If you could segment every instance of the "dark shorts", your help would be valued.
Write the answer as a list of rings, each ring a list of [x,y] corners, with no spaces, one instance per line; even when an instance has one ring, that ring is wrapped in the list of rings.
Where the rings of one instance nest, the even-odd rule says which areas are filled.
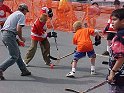
[[[86,52],[75,52],[74,55],[74,60],[76,60],[76,61],[80,59],[81,58],[85,57],[87,53],[87,56],[90,58],[92,58],[94,54],[95,56],[95,51],[93,49],[92,51]]]
[[[115,34],[116,33],[108,33],[107,38],[107,40],[112,40],[114,38]]]

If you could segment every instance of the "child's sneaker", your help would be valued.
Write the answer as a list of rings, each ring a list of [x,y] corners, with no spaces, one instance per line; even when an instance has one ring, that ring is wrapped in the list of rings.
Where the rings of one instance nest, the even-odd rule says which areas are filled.
[[[70,72],[65,76],[67,77],[74,78],[75,76],[74,77],[75,72],[72,71]]]
[[[96,75],[96,74],[95,70],[91,70],[91,75]]]

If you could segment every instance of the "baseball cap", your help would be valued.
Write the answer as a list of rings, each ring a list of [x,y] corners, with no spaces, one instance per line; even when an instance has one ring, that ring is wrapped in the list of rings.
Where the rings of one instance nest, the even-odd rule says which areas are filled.
[[[48,13],[49,9],[46,7],[42,7],[41,9],[41,13]]]
[[[27,10],[27,12],[29,12],[28,7],[25,3],[23,3],[19,5],[19,8]]]

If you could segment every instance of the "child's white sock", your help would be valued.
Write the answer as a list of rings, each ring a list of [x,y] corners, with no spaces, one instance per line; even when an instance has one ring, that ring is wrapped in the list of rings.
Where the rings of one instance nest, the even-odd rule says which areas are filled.
[[[109,53],[110,46],[107,45],[107,50]]]
[[[75,72],[77,70],[74,68],[72,68],[72,72]]]
[[[95,66],[91,66],[91,71],[93,71],[94,70],[95,72]]]
[[[91,75],[95,75],[96,74],[95,67],[96,66],[91,66]]]

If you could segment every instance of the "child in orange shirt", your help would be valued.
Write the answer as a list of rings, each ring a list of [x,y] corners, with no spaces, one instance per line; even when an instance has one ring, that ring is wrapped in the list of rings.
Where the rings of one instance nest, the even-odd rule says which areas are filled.
[[[72,71],[67,74],[66,76],[69,77],[74,77],[74,74],[76,70],[77,63],[79,59],[84,57],[86,56],[86,52],[89,58],[90,58],[91,64],[91,73],[92,75],[96,74],[95,71],[95,60],[96,56],[93,46],[90,36],[92,35],[92,36],[96,35],[96,36],[99,40],[100,36],[98,34],[100,30],[98,30],[90,28],[82,28],[82,23],[80,21],[76,21],[73,25],[73,26],[75,33],[73,39],[73,44],[77,45],[76,46],[76,52],[74,54],[74,58],[72,64]],[[96,43],[95,45],[97,45]]]

